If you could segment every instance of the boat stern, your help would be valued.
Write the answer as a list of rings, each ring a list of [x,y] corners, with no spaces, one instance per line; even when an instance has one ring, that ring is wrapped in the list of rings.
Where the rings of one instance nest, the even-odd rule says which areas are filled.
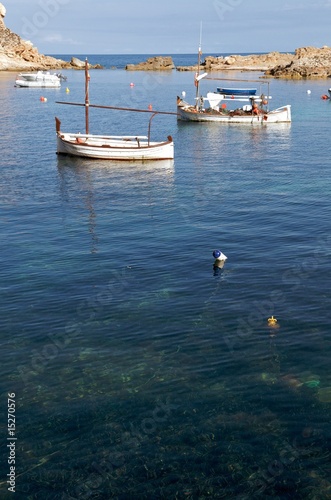
[[[289,123],[292,121],[291,114],[291,105],[286,105],[284,106],[276,109],[269,112],[266,116],[265,123]]]

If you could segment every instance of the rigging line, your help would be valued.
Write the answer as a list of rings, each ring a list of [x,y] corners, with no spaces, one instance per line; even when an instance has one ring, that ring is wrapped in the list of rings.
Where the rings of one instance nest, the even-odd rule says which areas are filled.
[[[171,115],[177,115],[177,112],[172,112],[160,111],[150,110],[131,108],[120,107],[101,105],[89,104],[90,109],[91,108],[95,108],[108,109],[125,111],[149,113]],[[85,104],[84,103],[64,102],[60,101],[56,101],[56,103],[61,104],[73,105],[78,106],[85,106]]]
[[[228,78],[219,78],[205,77],[205,80],[211,80],[228,81],[238,81],[255,83],[266,84],[270,82],[266,82],[259,80],[250,80],[246,79]]]

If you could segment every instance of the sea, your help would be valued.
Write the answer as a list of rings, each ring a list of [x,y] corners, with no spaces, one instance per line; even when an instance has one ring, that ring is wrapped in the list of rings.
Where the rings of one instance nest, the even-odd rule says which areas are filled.
[[[328,94],[328,80],[266,80],[260,72],[226,71],[211,76],[226,79],[227,86],[265,86],[271,108],[291,104],[293,123],[249,126],[178,122],[175,115],[155,115],[151,122],[152,140],[162,140],[171,134],[175,147],[175,161],[115,162],[58,156],[56,152],[55,115],[61,120],[62,131],[85,132],[84,109],[58,102],[84,102],[84,71],[62,70],[67,79],[59,89],[26,89],[14,87],[16,73],[0,72],[0,177],[1,279],[0,283],[1,393],[1,499],[44,500],[106,499],[125,500],[285,499],[320,500],[331,499],[331,380],[330,359],[331,337],[331,178],[330,145],[331,101],[320,97]],[[104,70],[90,70],[90,101],[95,104],[176,112],[176,96],[186,92],[186,101],[195,102],[194,72],[190,71],[138,72],[125,70],[126,64],[144,61],[150,55],[87,55],[90,64],[103,64]],[[149,114],[90,108],[90,132],[100,134],[147,135]],[[175,65],[195,65],[196,54],[172,55]],[[203,94],[218,87],[220,81],[202,80],[200,88]],[[219,250],[228,258],[218,266],[213,251]]]

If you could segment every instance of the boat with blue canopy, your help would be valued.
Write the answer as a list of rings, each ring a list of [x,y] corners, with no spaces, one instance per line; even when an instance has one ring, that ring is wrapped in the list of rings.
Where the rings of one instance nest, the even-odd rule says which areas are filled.
[[[256,95],[257,89],[258,88],[227,88],[217,87],[217,93],[223,94],[223,95],[244,96],[251,96]]]

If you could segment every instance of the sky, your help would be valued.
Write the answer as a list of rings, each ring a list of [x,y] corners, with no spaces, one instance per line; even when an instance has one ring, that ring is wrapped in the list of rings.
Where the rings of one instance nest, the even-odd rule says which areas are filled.
[[[201,46],[203,55],[230,53],[291,52],[300,47],[309,46],[320,47],[331,44],[331,0],[139,0],[9,0],[1,0],[7,11],[4,22],[8,28],[33,44],[41,54],[67,54],[71,55],[104,54],[150,54],[161,55],[197,52],[201,33]]]

